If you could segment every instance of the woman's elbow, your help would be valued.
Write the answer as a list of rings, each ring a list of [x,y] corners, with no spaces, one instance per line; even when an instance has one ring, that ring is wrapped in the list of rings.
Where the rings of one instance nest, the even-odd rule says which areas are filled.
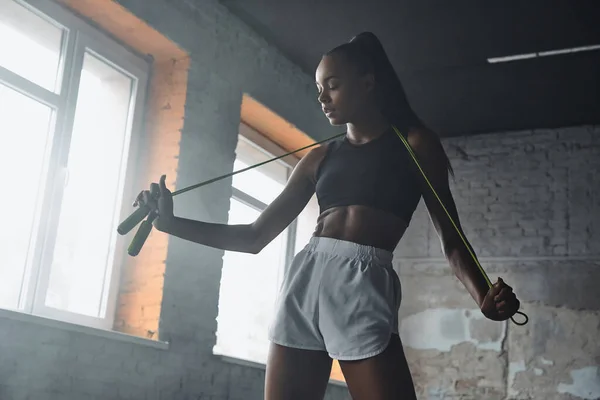
[[[262,229],[254,224],[248,226],[249,231],[248,234],[248,239],[246,240],[247,246],[246,253],[256,254],[255,255],[259,253],[269,244],[270,240],[264,229]]]

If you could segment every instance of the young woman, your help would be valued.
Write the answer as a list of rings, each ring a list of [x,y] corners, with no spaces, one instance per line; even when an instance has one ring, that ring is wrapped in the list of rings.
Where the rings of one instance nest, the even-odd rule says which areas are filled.
[[[423,198],[442,243],[442,247],[451,267],[487,318],[497,321],[508,319],[515,314],[520,305],[511,288],[500,279],[490,289],[457,231],[419,172],[401,140],[391,128],[393,124],[407,139],[431,183],[460,229],[459,219],[449,187],[450,164],[438,137],[421,123],[407,102],[403,88],[379,40],[367,31],[324,55],[316,71],[318,99],[326,116],[333,125],[346,125],[347,131],[344,137],[314,149],[299,162],[283,191],[251,225],[234,225],[206,223],[173,216],[172,194],[165,186],[165,176],[159,180],[160,196],[152,198],[149,191],[140,192],[137,203],[150,205],[160,216],[153,222],[158,230],[188,240],[224,250],[258,253],[296,218],[316,191],[321,211],[314,234],[307,246],[297,254],[284,279],[270,330],[271,347],[267,366],[265,396],[267,400],[322,399],[327,385],[333,358],[338,359],[353,400],[381,400],[416,399],[413,383],[398,333],[398,311],[401,299],[400,281],[392,266],[393,252],[408,226],[418,202]]]

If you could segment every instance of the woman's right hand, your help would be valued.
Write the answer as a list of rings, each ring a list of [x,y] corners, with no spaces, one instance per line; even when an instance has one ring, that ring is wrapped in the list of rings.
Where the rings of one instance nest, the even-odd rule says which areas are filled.
[[[174,219],[172,192],[165,186],[166,175],[162,175],[158,184],[153,182],[150,186],[150,190],[145,190],[140,193],[133,204],[134,207],[146,205],[150,207],[150,213],[155,212],[158,216],[154,219],[153,224],[159,231],[164,230],[168,224]]]

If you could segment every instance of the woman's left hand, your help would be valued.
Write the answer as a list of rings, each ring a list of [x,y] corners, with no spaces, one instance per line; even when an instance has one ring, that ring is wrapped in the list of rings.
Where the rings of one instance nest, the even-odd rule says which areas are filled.
[[[503,321],[512,317],[518,310],[520,306],[520,302],[516,297],[511,287],[506,284],[500,277],[498,280],[488,291],[482,303],[481,308],[482,313],[489,319],[496,321]]]

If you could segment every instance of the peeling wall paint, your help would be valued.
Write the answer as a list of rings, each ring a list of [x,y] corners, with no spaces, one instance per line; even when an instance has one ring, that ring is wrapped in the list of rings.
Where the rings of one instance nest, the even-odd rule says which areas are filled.
[[[520,372],[526,371],[526,368],[524,360],[521,360],[516,362],[510,362],[508,368],[508,384],[507,382],[508,394],[510,396],[515,396],[520,393],[512,387],[515,381],[516,375]]]
[[[419,350],[430,349],[449,352],[453,346],[467,342],[473,343],[479,349],[500,352],[505,336],[504,324],[487,320],[481,313],[479,309],[453,309],[437,308],[423,311],[404,318],[400,324],[400,333],[404,346]]]
[[[570,371],[570,374],[573,382],[572,384],[560,383],[557,388],[557,392],[564,394],[570,394],[579,398],[587,400],[596,400],[600,399],[600,372],[597,366],[592,367],[588,367]]]
[[[542,364],[552,366],[554,365],[554,362],[551,360],[547,360],[546,358],[542,357],[541,356],[540,360]]]

